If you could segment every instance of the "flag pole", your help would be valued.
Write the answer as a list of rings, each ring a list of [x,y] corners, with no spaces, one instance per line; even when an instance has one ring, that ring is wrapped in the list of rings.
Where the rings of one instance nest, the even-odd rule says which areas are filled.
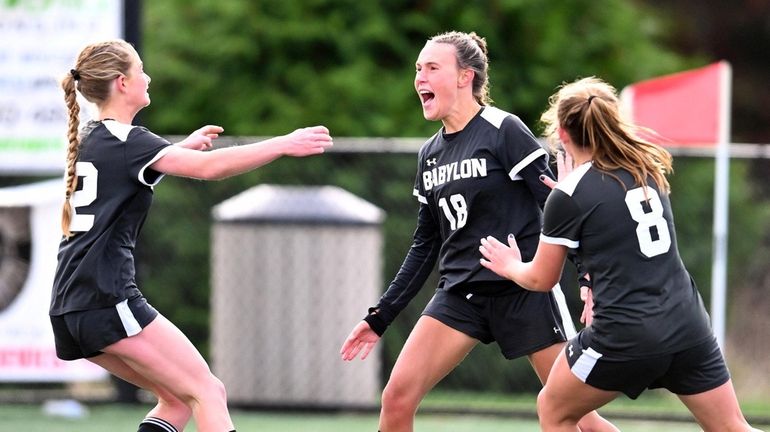
[[[712,327],[718,343],[723,352],[725,351],[726,296],[727,266],[727,251],[729,200],[729,150],[732,70],[729,63],[721,60],[720,67],[724,69],[720,77],[720,113],[720,117],[715,162],[714,216],[713,231],[713,250],[711,296],[711,309]]]

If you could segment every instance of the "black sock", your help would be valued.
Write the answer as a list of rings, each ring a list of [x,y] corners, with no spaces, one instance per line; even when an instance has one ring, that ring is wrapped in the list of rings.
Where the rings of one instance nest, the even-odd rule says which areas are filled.
[[[137,432],[179,432],[176,428],[165,420],[155,417],[146,417],[140,424]]]

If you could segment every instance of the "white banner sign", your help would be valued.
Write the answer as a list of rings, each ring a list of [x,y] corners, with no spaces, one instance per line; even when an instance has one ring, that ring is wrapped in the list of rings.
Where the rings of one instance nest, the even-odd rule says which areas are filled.
[[[67,114],[62,91],[59,84],[61,78],[73,67],[78,52],[84,45],[98,40],[123,37],[123,18],[124,2],[120,0],[0,0],[0,93],[0,174],[46,174],[62,172],[66,145]]]
[[[87,360],[69,362],[61,361],[56,357],[50,320],[48,314],[51,292],[56,266],[57,248],[61,235],[59,222],[64,188],[62,179],[0,189],[0,275],[0,381],[11,382],[39,381],[44,382],[75,381],[104,379],[107,375],[105,371]]]

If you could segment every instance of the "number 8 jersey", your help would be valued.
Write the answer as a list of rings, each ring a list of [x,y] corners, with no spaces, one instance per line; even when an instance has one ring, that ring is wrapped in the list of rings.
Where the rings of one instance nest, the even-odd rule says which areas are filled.
[[[63,238],[60,244],[50,310],[52,316],[61,315],[69,312],[109,307],[140,294],[136,284],[133,252],[137,238],[151,205],[154,187],[164,175],[148,167],[161,158],[170,147],[170,142],[141,127],[122,124],[110,119],[100,122],[89,122],[83,130],[76,168],[78,185],[70,201],[73,211],[70,227],[73,234],[69,239]]]
[[[541,241],[573,248],[593,280],[594,317],[592,324],[580,334],[585,344],[604,354],[619,359],[643,358],[672,353],[698,344],[712,337],[708,316],[696,286],[681,260],[678,251],[670,202],[666,193],[661,193],[651,177],[646,187],[637,186],[629,171],[618,170],[608,173],[597,170],[590,162],[578,167],[553,190],[546,203]]]

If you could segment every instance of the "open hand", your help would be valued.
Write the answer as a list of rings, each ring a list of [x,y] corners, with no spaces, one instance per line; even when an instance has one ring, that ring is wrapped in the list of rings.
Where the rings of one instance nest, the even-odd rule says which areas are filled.
[[[340,351],[341,356],[343,360],[348,361],[355,359],[360,354],[361,360],[364,360],[372,350],[380,338],[371,328],[367,322],[362,320],[351,332],[345,341]]]
[[[508,239],[508,247],[492,236],[488,236],[481,239],[481,245],[479,249],[483,257],[480,261],[481,265],[501,276],[512,280],[508,269],[517,262],[522,262],[521,254],[514,235],[509,234]]]

